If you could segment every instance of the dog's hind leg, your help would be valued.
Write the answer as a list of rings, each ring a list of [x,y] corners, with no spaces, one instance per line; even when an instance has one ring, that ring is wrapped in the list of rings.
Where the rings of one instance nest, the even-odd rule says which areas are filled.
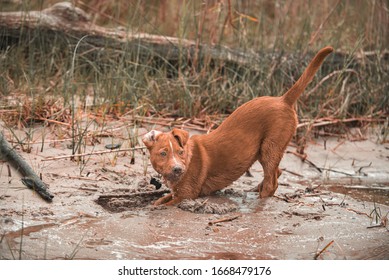
[[[257,186],[259,187],[256,187],[250,190],[250,191],[257,192],[261,192],[263,188],[264,180],[264,178],[259,185]],[[279,178],[282,173],[282,171],[279,167],[277,171],[278,172],[277,179]]]
[[[284,150],[279,148],[280,147],[270,140],[266,141],[261,145],[261,149],[259,157],[259,161],[263,167],[264,173],[264,178],[262,182],[258,185],[259,196],[262,198],[273,196],[278,187],[278,178],[282,172],[279,168],[279,164],[283,156]]]
[[[265,180],[262,180],[260,184],[259,183],[258,187],[254,187],[249,189],[250,190],[245,190],[245,192],[260,192],[262,190],[263,186],[263,181]],[[278,173],[277,178],[282,174],[282,171],[279,167],[278,169]],[[253,175],[252,177],[254,177]]]

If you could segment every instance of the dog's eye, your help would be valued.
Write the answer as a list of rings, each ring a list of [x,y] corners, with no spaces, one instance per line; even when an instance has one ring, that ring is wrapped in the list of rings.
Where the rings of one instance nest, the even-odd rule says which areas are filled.
[[[183,152],[185,151],[181,150],[177,152],[179,153],[178,154],[181,156],[185,153]]]
[[[160,154],[162,157],[166,157],[167,155],[168,154],[164,151],[160,152]]]

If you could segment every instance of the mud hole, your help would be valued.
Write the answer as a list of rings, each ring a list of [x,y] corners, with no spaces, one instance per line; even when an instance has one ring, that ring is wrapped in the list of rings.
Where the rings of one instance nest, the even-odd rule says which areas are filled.
[[[100,196],[95,202],[105,209],[110,212],[116,213],[126,211],[133,211],[143,209],[152,205],[152,202],[156,200],[164,194],[168,193],[168,190],[161,190],[163,191],[151,192],[144,192],[140,193],[126,194],[108,195]]]
[[[96,203],[108,211],[113,213],[117,213],[125,211],[137,211],[147,209],[153,210],[167,208],[164,206],[152,206],[153,202],[164,195],[170,192],[167,188],[162,190],[143,192],[135,192],[131,194],[123,193],[124,194],[106,195],[102,195],[97,198]],[[238,211],[239,207],[238,203],[231,200],[225,195],[227,194],[233,198],[239,198],[244,197],[239,201],[244,204],[246,203],[247,193],[238,193],[232,189],[227,189],[224,191],[218,192],[213,196],[206,198],[201,198],[193,200],[185,200],[177,205],[178,208],[188,212],[204,214],[218,214],[220,215]]]
[[[208,197],[184,201],[176,207],[152,206],[153,202],[170,191],[163,185],[159,190],[148,182],[157,175],[151,168],[146,154],[141,151],[96,155],[83,162],[77,162],[66,159],[44,161],[46,157],[70,154],[66,142],[57,142],[54,136],[45,140],[47,144],[41,153],[42,137],[36,130],[36,142],[31,143],[33,153],[20,153],[41,175],[55,196],[52,203],[47,203],[22,184],[15,169],[9,175],[6,163],[0,162],[0,259],[156,259],[313,259],[326,245],[332,243],[318,259],[389,259],[389,226],[387,221],[389,210],[389,157],[387,144],[378,144],[374,139],[356,142],[340,142],[337,138],[312,140],[306,150],[310,160],[324,169],[321,173],[292,154],[285,154],[280,166],[285,170],[279,179],[279,187],[274,197],[267,199],[258,199],[257,193],[249,191],[257,186],[263,175],[261,166],[257,163],[250,169],[254,177],[243,176],[229,187]],[[123,134],[100,139],[100,143],[90,150],[104,150],[104,146],[126,138],[127,129],[123,129]],[[110,124],[115,127],[123,127],[121,122]],[[346,176],[338,171],[353,175]]]

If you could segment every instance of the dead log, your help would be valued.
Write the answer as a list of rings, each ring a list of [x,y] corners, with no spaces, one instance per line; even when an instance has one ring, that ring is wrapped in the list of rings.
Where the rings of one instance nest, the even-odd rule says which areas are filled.
[[[51,202],[54,196],[47,189],[47,185],[38,177],[34,171],[26,161],[15,151],[4,137],[4,136],[0,131],[0,158],[6,161],[24,176],[21,180],[26,186],[34,190],[44,199],[49,202]]]
[[[249,66],[253,64],[253,56],[247,53],[220,46],[211,46],[200,44],[195,41],[172,37],[155,35],[144,33],[135,33],[122,27],[112,28],[107,28],[96,25],[89,21],[89,15],[81,9],[68,2],[61,2],[41,11],[17,12],[4,12],[0,13],[0,25],[1,35],[0,46],[5,49],[8,45],[19,41],[23,36],[33,38],[32,34],[54,33],[52,34],[61,35],[73,44],[78,42],[82,37],[87,36],[82,41],[82,45],[90,48],[96,50],[96,48],[110,48],[122,51],[137,53],[138,56],[157,57],[164,61],[172,62],[173,61],[178,62],[184,59],[189,60],[193,63],[195,60],[200,58],[210,60]]]
[[[137,58],[145,57],[148,62],[150,57],[154,60],[174,66],[179,63],[195,66],[203,64],[228,65],[235,69],[242,67],[254,71],[263,71],[259,64],[269,64],[282,61],[304,61],[308,62],[310,55],[304,55],[300,56],[276,53],[261,53],[250,51],[233,49],[223,46],[201,44],[195,41],[181,38],[134,32],[122,26],[114,28],[108,28],[96,25],[90,21],[90,16],[83,10],[68,2],[61,2],[41,11],[15,12],[0,12],[0,49],[5,49],[14,44],[25,43],[34,39],[37,35],[50,34],[54,37],[58,35],[73,46],[78,43],[88,51],[103,52],[109,49],[134,53]],[[354,58],[356,65],[350,65],[350,68],[357,68],[357,64],[366,64],[366,60],[374,60],[377,56],[377,52],[362,52],[356,54]],[[332,68],[342,69],[346,61],[350,60],[349,54],[337,52],[332,55]],[[379,57],[386,62],[389,58],[389,51],[383,51]],[[291,56],[285,60],[285,56]]]

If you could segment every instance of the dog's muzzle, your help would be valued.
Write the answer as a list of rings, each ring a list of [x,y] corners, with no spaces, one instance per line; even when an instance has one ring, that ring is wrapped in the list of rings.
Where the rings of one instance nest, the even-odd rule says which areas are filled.
[[[177,165],[172,168],[170,173],[166,176],[169,181],[178,181],[184,173],[185,171],[186,170],[182,167]]]

